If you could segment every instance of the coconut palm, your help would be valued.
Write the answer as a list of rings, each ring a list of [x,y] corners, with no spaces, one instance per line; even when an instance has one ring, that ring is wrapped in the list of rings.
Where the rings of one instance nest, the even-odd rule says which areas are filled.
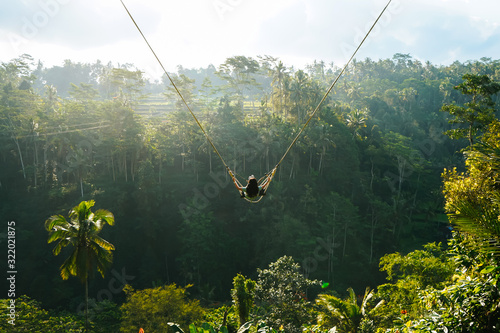
[[[279,98],[279,106],[275,109],[279,112],[283,111],[284,104],[285,90],[286,92],[285,85],[285,81],[288,80],[289,74],[286,68],[280,60],[279,62],[272,71],[272,86],[278,89],[272,95],[273,97],[276,96]],[[273,102],[274,105],[278,104]]]
[[[318,296],[316,302],[322,310],[318,316],[318,323],[325,328],[330,328],[335,327],[341,332],[357,332],[363,319],[368,319],[370,313],[383,304],[383,301],[378,302],[371,310],[368,306],[368,302],[374,295],[373,291],[368,288],[366,290],[360,306],[353,288],[348,288],[349,296],[344,300],[331,295],[322,294]]]
[[[306,102],[308,95],[308,91],[309,77],[304,71],[300,70],[295,73],[294,78],[290,85],[291,94],[290,98],[294,104],[294,110],[296,114],[299,125],[301,122],[301,113],[305,110],[303,110],[306,106]]]
[[[346,117],[346,120],[347,126],[353,133],[353,139],[356,138],[363,140],[364,138],[361,133],[362,132],[362,128],[367,127],[366,122],[368,119],[368,109],[365,108],[364,110],[355,109],[350,112]]]
[[[69,256],[60,267],[61,273],[61,277],[65,280],[72,276],[79,278],[81,282],[85,284],[85,300],[86,330],[88,330],[88,281],[89,273],[93,275],[95,265],[103,278],[106,269],[112,263],[114,246],[110,243],[99,236],[105,224],[114,225],[114,217],[111,212],[102,209],[92,212],[90,207],[94,206],[94,200],[88,201],[83,201],[77,206],[71,209],[69,213],[69,221],[61,215],[53,215],[45,221],[45,227],[49,234],[48,243],[59,241],[53,250],[54,255],[58,255],[65,246],[72,245],[73,249]]]

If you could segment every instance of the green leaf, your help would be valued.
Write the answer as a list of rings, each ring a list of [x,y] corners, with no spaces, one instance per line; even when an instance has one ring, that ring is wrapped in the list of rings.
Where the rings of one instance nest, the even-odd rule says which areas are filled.
[[[252,325],[254,323],[251,321],[249,321],[244,324],[238,329],[237,333],[244,333],[248,331]]]
[[[483,269],[482,269],[480,273],[483,274],[487,274],[492,272],[498,269],[498,267],[494,266],[488,266]]]
[[[194,324],[190,324],[189,327],[189,332],[192,333],[197,333],[198,331],[195,325]]]

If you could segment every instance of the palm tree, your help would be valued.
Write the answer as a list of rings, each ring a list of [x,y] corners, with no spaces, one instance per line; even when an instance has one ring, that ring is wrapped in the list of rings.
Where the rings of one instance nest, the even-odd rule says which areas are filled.
[[[300,70],[295,73],[294,78],[290,85],[291,94],[290,98],[295,105],[295,109],[297,116],[297,120],[300,125],[301,119],[302,106],[305,105],[305,99],[306,101],[308,91],[307,91],[309,79],[308,81],[308,75],[304,71]]]
[[[363,89],[360,84],[348,84],[347,95],[350,99],[352,103],[358,102],[361,100],[363,92]]]
[[[54,255],[58,255],[65,246],[72,245],[73,249],[70,255],[60,267],[61,273],[61,277],[65,280],[71,276],[75,276],[79,278],[81,282],[85,284],[85,301],[86,329],[88,332],[88,282],[89,272],[93,275],[95,265],[100,274],[104,277],[105,270],[112,263],[113,255],[111,251],[115,249],[113,245],[98,235],[106,223],[110,225],[114,225],[114,217],[112,213],[103,209],[97,210],[94,214],[90,208],[94,206],[95,200],[88,201],[83,201],[77,206],[71,209],[69,213],[69,221],[61,215],[53,215],[45,221],[45,227],[49,234],[48,243],[59,241],[53,250]]]
[[[383,301],[378,302],[373,308],[369,309],[368,306],[368,302],[374,295],[373,291],[368,288],[366,290],[361,305],[358,304],[356,294],[352,288],[348,288],[349,296],[344,300],[331,295],[322,294],[318,296],[316,303],[323,309],[318,316],[318,322],[320,325],[329,329],[335,327],[342,332],[357,332],[363,319],[368,317],[370,313],[383,304]]]
[[[362,137],[361,132],[362,128],[366,127],[366,122],[368,118],[368,109],[365,108],[364,110],[355,109],[350,112],[346,117],[346,119],[347,127],[353,131],[353,135],[352,137],[353,139],[357,137],[358,139],[363,140],[363,135]]]
[[[278,91],[273,93],[273,96],[277,95],[279,98],[279,106],[277,109],[278,112],[281,112],[283,108],[284,102],[283,104],[284,90],[285,82],[287,79],[289,74],[288,73],[286,68],[280,60],[278,64],[277,64],[272,72],[272,85],[273,87],[277,87]]]

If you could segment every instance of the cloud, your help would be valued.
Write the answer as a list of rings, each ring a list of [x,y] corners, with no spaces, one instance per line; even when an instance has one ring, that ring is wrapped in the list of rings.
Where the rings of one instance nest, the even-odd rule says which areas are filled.
[[[61,0],[26,0],[22,2],[14,1],[2,6],[2,18],[0,27],[28,40],[35,40],[40,43],[58,43],[74,49],[81,49],[110,44],[122,40],[130,38],[131,29],[123,29],[123,27],[132,28],[129,17],[125,15],[123,9],[118,1],[114,2],[91,0],[87,1]],[[135,15],[143,21],[141,28],[148,32],[154,31],[160,20],[160,14],[149,6],[141,6],[136,8]]]
[[[355,38],[358,33],[363,35],[367,32],[364,29],[367,24],[371,25],[378,13],[373,15],[369,11],[359,11],[359,4],[354,4],[350,2],[330,1],[324,1],[312,3],[304,0],[290,6],[262,22],[259,29],[258,47],[267,51],[266,54],[283,56],[283,60],[286,64],[288,57],[297,61],[311,63],[315,60],[321,60],[339,62],[345,62],[354,50],[358,43]],[[349,55],[342,51],[349,44]],[[370,10],[374,10],[375,6],[369,5]],[[383,8],[376,8],[377,12]]]
[[[499,29],[486,29],[488,33],[484,32],[485,24],[478,24],[478,19],[474,17],[475,12],[467,11],[463,8],[459,9],[449,4],[443,6],[444,2],[437,2],[433,4],[428,4],[422,8],[412,5],[405,8],[406,13],[410,13],[414,15],[404,14],[405,24],[398,23],[396,28],[387,33],[393,37],[393,42],[387,42],[398,48],[400,53],[409,53],[418,58],[426,60],[439,64],[448,64],[457,60],[462,61],[473,59],[478,59],[484,56],[492,56],[500,52],[499,44],[493,44],[491,40],[500,35]]]
[[[178,64],[187,67],[204,67],[211,63],[217,66],[228,57],[239,55],[251,56],[268,55],[279,57],[285,64],[300,67],[315,60],[342,64],[348,59],[388,0],[315,0],[201,0],[177,1],[124,0],[142,30],[168,69],[173,71]],[[97,60],[134,63],[139,67],[154,67],[154,58],[118,0],[109,1],[95,0],[21,0],[5,1],[0,7],[0,44],[2,56],[10,59],[22,53],[27,53],[50,64],[65,59],[84,62]],[[500,9],[500,3],[483,0],[469,1],[421,0],[417,1],[394,0],[357,55],[358,60],[368,57],[374,60],[391,57],[396,53],[408,53],[417,58],[437,64],[486,57],[497,57],[500,52],[500,18],[497,14]]]

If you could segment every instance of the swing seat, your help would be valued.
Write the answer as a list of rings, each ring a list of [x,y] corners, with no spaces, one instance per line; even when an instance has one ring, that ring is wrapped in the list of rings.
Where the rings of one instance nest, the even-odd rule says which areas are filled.
[[[254,200],[264,195],[265,195],[265,193],[264,189],[261,189],[258,195],[251,197],[248,196],[244,193],[246,192],[240,191],[240,196],[241,198],[245,198],[250,200]]]
[[[250,198],[245,196],[244,199],[249,202],[252,203],[256,203],[260,202],[261,199],[262,201],[263,196],[258,196]]]
[[[247,196],[245,191],[239,191],[240,195],[240,198],[242,198],[249,202],[254,203],[258,203],[266,194],[268,186],[269,188],[270,183],[273,178],[275,173],[278,166],[277,166],[258,180],[259,186],[260,188],[256,196],[251,197]],[[236,177],[234,173],[226,166],[227,170],[233,181],[238,188],[243,188],[243,187]]]

